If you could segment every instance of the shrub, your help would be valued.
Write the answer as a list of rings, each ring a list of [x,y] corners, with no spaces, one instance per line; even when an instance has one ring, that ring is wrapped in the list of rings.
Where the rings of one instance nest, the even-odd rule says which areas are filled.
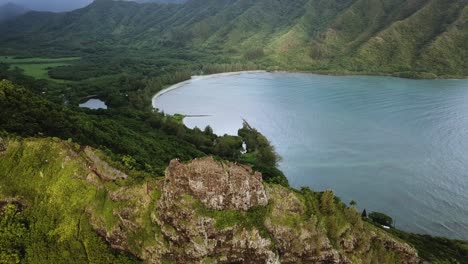
[[[388,226],[392,226],[393,224],[393,219],[389,216],[383,213],[379,212],[373,212],[368,215],[368,216],[372,221],[378,224]]]

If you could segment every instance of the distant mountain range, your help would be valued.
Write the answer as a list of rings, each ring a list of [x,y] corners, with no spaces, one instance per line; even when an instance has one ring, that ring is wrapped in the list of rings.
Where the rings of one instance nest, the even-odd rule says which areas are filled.
[[[93,4],[70,13],[54,14],[33,12],[0,27],[0,45],[8,48],[33,46],[41,50],[52,49],[55,53],[58,48],[78,52],[89,50],[91,45],[96,50],[121,48],[136,50],[150,54],[156,54],[162,50],[175,49],[186,51],[215,52],[232,61],[253,61],[261,65],[276,66],[282,69],[340,72],[398,74],[403,76],[440,77],[468,76],[468,0],[297,0],[293,1],[277,0],[191,0],[181,5],[140,5],[132,2],[103,0],[96,0]]]
[[[23,14],[24,14],[30,10],[20,5],[9,2],[5,4],[0,6],[0,22],[1,22],[14,18]]]
[[[141,3],[157,3],[174,4],[181,4],[186,2],[189,0],[136,0],[136,2]]]

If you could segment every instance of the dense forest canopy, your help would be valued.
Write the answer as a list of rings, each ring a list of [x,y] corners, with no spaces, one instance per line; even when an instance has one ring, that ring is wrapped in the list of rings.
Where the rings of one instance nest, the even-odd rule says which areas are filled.
[[[177,62],[185,64],[204,62],[216,63],[253,62],[265,68],[340,73],[391,74],[408,77],[421,77],[425,78],[466,76],[468,72],[467,58],[468,29],[467,22],[468,9],[466,1],[460,0],[302,0],[295,1],[267,0],[193,0],[181,5],[170,5],[154,3],[141,4],[125,1],[97,0],[87,7],[68,13],[56,14],[33,12],[0,26],[0,42],[4,55],[41,56],[81,56],[83,60],[78,67],[91,67],[101,60],[118,57],[136,64],[136,69],[143,71],[147,63],[160,67]],[[115,72],[114,64],[103,63],[100,75],[107,75]]]

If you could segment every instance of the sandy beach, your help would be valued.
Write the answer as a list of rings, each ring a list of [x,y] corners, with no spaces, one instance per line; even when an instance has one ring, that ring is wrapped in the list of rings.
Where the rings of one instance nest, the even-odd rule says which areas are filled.
[[[175,84],[167,88],[160,91],[152,97],[152,102],[159,97],[170,91],[180,88],[194,81],[207,79],[223,77],[228,76],[237,75],[247,73],[264,73],[267,71],[261,70],[258,70],[254,71],[249,71],[229,72],[222,73],[207,75],[196,75],[191,77],[191,79]],[[153,106],[154,108],[154,104],[153,102]]]

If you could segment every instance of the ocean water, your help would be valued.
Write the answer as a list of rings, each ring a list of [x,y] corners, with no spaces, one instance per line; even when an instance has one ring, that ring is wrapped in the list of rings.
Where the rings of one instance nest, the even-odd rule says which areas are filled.
[[[153,105],[167,113],[177,113],[189,115],[209,115],[205,117],[185,118],[184,123],[190,127],[211,125],[217,134],[236,134],[244,119],[269,138],[282,158],[280,165],[293,187],[308,186],[315,190],[331,189],[346,202],[356,200],[358,208],[384,212],[393,217],[398,228],[408,231],[468,240],[468,80],[414,80],[385,77],[351,76],[327,76],[307,74],[275,73],[243,73],[243,74],[213,78],[194,80],[181,87],[153,99]]]

